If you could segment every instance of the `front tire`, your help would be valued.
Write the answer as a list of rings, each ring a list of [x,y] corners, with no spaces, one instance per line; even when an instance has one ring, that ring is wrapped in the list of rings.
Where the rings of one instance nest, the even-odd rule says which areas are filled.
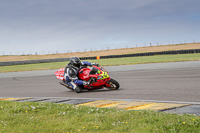
[[[111,78],[107,83],[111,86],[110,87],[106,87],[111,90],[115,90],[119,89],[120,86],[118,82],[115,80]]]

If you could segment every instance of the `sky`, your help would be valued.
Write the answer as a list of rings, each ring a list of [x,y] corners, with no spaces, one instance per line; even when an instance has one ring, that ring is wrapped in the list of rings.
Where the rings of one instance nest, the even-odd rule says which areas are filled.
[[[88,51],[133,47],[140,47],[154,45],[161,45],[182,43],[189,42],[200,42],[200,0],[0,0],[0,55],[10,55],[33,54],[51,54],[57,52],[61,53],[66,52]]]

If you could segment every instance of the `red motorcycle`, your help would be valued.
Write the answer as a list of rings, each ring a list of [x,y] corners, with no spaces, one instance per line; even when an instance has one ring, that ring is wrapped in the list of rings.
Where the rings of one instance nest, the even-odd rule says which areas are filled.
[[[93,65],[91,69],[86,67],[81,68],[78,73],[78,78],[85,81],[89,81],[89,83],[91,84],[82,86],[84,90],[85,89],[90,90],[99,89],[103,89],[105,87],[111,90],[115,90],[119,89],[120,86],[118,82],[110,77],[107,71],[102,67],[100,67]],[[65,83],[64,74],[64,68],[61,69],[55,72],[56,77],[60,80],[61,80],[60,84],[65,86],[66,87],[70,89],[73,89],[69,85]]]

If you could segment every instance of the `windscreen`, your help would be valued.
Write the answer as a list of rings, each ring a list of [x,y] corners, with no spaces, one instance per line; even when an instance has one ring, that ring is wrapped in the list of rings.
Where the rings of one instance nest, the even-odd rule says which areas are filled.
[[[98,73],[98,69],[94,67],[93,67],[91,71],[90,70],[90,74],[97,74]]]

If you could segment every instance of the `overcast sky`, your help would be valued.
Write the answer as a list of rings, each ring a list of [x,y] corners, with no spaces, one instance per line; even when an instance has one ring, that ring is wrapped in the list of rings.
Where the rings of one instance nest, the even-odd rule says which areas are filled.
[[[5,54],[28,54],[37,52],[40,53],[51,53],[56,50],[60,52],[77,51],[77,50],[82,51],[93,49],[101,50],[108,47],[112,48],[116,48],[142,46],[148,46],[151,42],[152,45],[163,44],[173,43],[194,42],[200,42],[200,0],[0,0],[0,55]]]

